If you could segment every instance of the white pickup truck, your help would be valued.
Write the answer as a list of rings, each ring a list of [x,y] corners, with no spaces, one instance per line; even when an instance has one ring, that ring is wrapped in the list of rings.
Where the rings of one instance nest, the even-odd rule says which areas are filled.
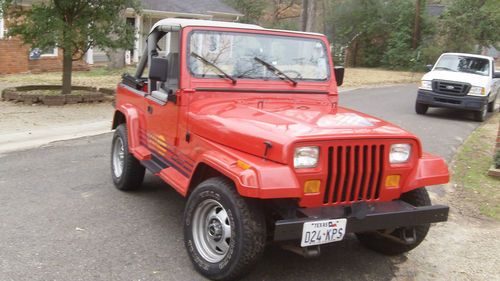
[[[486,119],[487,112],[493,112],[497,107],[496,105],[500,99],[500,72],[495,72],[495,67],[493,58],[479,55],[460,53],[443,53],[434,66],[428,66],[432,70],[423,76],[418,92],[415,108],[417,114],[425,114],[429,107],[441,107],[461,109],[474,111],[474,119],[481,122]]]

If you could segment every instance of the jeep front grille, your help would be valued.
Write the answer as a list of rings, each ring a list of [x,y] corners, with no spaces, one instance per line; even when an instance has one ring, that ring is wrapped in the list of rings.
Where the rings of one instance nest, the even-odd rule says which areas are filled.
[[[432,83],[432,87],[435,92],[443,94],[458,95],[466,95],[470,89],[470,84],[465,83],[453,82],[449,81],[433,80]]]
[[[379,199],[380,195],[382,178],[383,174],[385,145],[361,145],[354,145],[332,146],[328,148],[328,173],[324,198],[324,204],[341,204],[362,201],[373,201]]]

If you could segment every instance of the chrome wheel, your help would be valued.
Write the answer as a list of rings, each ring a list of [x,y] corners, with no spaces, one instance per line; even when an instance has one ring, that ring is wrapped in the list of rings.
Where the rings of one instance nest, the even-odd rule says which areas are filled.
[[[193,240],[196,248],[201,256],[207,261],[211,263],[216,263],[222,260],[228,252],[231,239],[231,228],[229,218],[226,210],[218,201],[211,199],[206,199],[199,204],[196,208],[193,216],[192,229]]]
[[[117,137],[114,142],[113,145],[113,155],[112,160],[113,166],[113,170],[115,177],[120,178],[123,172],[124,161],[125,155],[124,145],[122,140],[121,137]]]
[[[142,184],[145,172],[145,168],[129,151],[127,136],[127,131],[126,124],[120,124],[116,129],[111,143],[110,160],[111,176],[114,184],[117,189],[125,191],[138,189]]]
[[[237,280],[259,260],[263,253],[267,239],[265,217],[261,206],[258,202],[240,196],[233,183],[226,177],[212,177],[198,184],[190,194],[184,213],[183,221],[184,241],[187,252],[196,270],[211,280]]]

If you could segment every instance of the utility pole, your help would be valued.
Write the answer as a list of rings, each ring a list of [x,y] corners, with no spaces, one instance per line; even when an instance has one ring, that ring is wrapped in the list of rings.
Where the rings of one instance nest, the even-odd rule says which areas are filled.
[[[301,23],[301,31],[324,33],[325,9],[325,0],[302,0]]]
[[[315,4],[314,0],[302,0],[301,24],[301,30],[304,31],[311,31],[314,18],[314,4]]]
[[[414,31],[413,36],[412,48],[415,49],[418,47],[420,39],[421,21],[421,8],[422,0],[416,0],[415,11]]]

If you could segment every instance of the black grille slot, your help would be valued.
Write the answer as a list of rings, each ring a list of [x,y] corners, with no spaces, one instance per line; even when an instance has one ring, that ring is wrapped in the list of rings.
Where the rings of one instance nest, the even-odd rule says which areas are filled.
[[[338,187],[340,185],[340,181],[344,176],[342,171],[343,163],[343,157],[342,159],[343,153],[343,149],[342,147],[338,147],[337,150],[337,155],[336,153],[337,160],[336,162],[337,164],[335,168],[336,169],[335,184],[333,191],[333,200],[334,202],[338,201],[338,191],[337,193],[338,188],[335,187]]]

